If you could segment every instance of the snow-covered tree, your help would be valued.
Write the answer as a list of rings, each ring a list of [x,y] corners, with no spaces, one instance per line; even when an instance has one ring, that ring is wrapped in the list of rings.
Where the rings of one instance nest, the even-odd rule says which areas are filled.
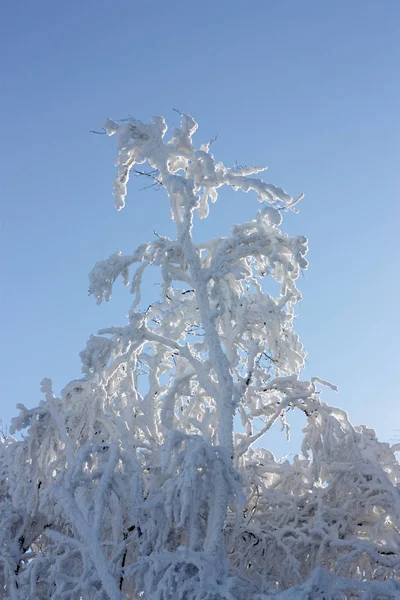
[[[23,431],[23,437],[0,436],[0,588],[2,597],[17,600],[118,600],[127,599],[164,600],[379,599],[400,598],[400,493],[400,469],[395,453],[399,448],[380,443],[371,429],[351,426],[345,413],[321,402],[319,385],[331,385],[316,377],[307,382],[300,377],[306,354],[293,328],[295,304],[302,299],[295,280],[306,267],[307,239],[284,234],[279,229],[284,211],[294,210],[299,199],[257,177],[264,167],[228,168],[215,160],[208,143],[196,148],[192,139],[198,126],[191,116],[181,114],[181,124],[166,141],[167,126],[163,118],[154,118],[149,125],[133,119],[119,124],[107,119],[105,133],[116,136],[119,155],[114,191],[116,209],[124,207],[129,175],[136,165],[164,189],[176,231],[174,239],[158,235],[125,257],[118,252],[96,264],[90,275],[90,292],[99,302],[110,299],[114,281],[120,276],[131,288],[133,302],[126,325],[106,328],[90,338],[81,355],[84,377],[68,384],[57,398],[48,379],[41,382],[44,399],[34,410],[21,405],[10,432]],[[197,218],[206,218],[221,186],[255,195],[261,206],[252,221],[233,226],[230,237],[195,243],[191,233]],[[279,460],[256,441],[268,442],[268,430],[279,419],[285,428],[287,410],[303,411],[307,420],[301,453],[293,461]],[[146,310],[141,310],[142,276],[150,268],[160,276],[160,294]],[[276,298],[267,293],[265,282],[273,277],[281,290]]]

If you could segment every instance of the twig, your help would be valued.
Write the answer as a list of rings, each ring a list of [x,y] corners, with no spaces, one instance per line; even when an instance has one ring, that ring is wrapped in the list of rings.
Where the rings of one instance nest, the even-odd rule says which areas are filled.
[[[162,181],[156,176],[160,173],[159,172],[158,170],[148,171],[148,172],[135,169],[132,171],[138,176],[145,176],[151,178],[155,183],[151,185],[145,187],[155,187],[157,186],[164,187]]]

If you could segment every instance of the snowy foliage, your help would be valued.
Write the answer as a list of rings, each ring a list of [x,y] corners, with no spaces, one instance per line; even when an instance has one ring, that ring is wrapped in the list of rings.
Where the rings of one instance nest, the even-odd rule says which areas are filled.
[[[91,337],[81,355],[84,377],[68,384],[57,398],[48,379],[42,381],[43,401],[31,411],[21,404],[11,432],[23,431],[22,439],[3,435],[0,440],[0,589],[3,597],[15,600],[115,600],[144,598],[148,600],[227,600],[400,599],[400,492],[400,468],[395,453],[399,448],[380,443],[371,429],[351,426],[345,413],[321,402],[319,386],[328,384],[316,377],[307,382],[300,377],[306,354],[293,328],[295,304],[302,299],[295,280],[306,267],[307,239],[287,236],[279,230],[284,211],[294,208],[299,199],[255,176],[265,168],[228,168],[215,160],[208,143],[197,149],[191,140],[198,126],[191,116],[181,115],[181,125],[166,142],[167,126],[163,118],[154,118],[149,125],[133,119],[120,124],[106,120],[105,132],[116,137],[119,152],[114,190],[116,209],[124,207],[130,170],[139,164],[165,189],[176,230],[175,239],[157,236],[126,257],[118,253],[96,264],[90,275],[90,292],[100,302],[111,298],[113,284],[119,276],[131,287],[133,302],[126,326],[106,328]],[[222,186],[255,194],[261,206],[252,221],[233,226],[231,236],[195,244],[191,232],[197,216],[205,219]],[[272,453],[256,444],[278,419],[285,429],[288,410],[301,410],[307,417],[301,454],[290,461],[277,461]],[[161,294],[144,312],[139,309],[143,274],[150,268],[158,270]],[[274,278],[281,290],[276,298],[265,292],[267,278]]]

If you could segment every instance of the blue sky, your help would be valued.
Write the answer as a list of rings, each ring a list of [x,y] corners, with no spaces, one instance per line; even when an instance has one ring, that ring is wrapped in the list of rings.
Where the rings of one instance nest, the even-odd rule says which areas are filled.
[[[163,192],[139,191],[144,181],[132,180],[126,210],[116,213],[111,195],[115,149],[112,140],[88,132],[100,127],[104,117],[119,118],[131,115],[146,121],[153,115],[163,115],[174,125],[177,117],[172,108],[193,114],[201,125],[197,139],[205,141],[220,132],[213,152],[228,164],[268,164],[267,180],[294,194],[306,192],[299,215],[288,215],[283,226],[287,232],[307,235],[310,243],[310,267],[299,283],[305,299],[298,309],[297,329],[309,353],[306,375],[317,375],[337,383],[341,394],[325,393],[325,399],[346,409],[354,423],[368,423],[386,441],[400,434],[400,414],[397,385],[399,324],[398,320],[399,190],[400,3],[396,0],[274,1],[155,2],[74,0],[69,2],[4,0],[0,25],[1,163],[0,255],[1,417],[7,423],[14,414],[17,401],[32,407],[40,401],[40,380],[50,376],[58,391],[72,378],[80,377],[79,353],[91,333],[102,327],[123,322],[130,298],[128,292],[119,285],[111,303],[98,306],[87,294],[87,275],[94,263],[119,249],[127,253],[157,232],[170,233],[168,204]],[[253,217],[258,206],[254,197],[224,194],[197,235],[227,235],[231,223]],[[273,433],[270,444],[278,451],[285,450]]]

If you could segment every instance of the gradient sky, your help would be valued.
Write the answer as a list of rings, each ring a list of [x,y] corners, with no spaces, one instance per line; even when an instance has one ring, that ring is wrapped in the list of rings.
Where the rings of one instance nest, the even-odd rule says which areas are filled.
[[[266,179],[295,195],[305,191],[299,215],[286,215],[283,230],[308,236],[310,268],[299,283],[305,301],[298,307],[297,329],[309,353],[305,376],[317,375],[338,384],[341,393],[324,392],[324,399],[347,410],[354,424],[364,423],[376,429],[383,442],[400,436],[400,413],[398,393],[399,353],[399,208],[400,4],[399,0],[271,1],[191,1],[72,0],[68,2],[3,0],[0,13],[1,199],[0,222],[1,263],[0,314],[1,417],[6,424],[15,414],[16,402],[34,406],[41,400],[40,380],[50,376],[58,392],[70,379],[80,377],[79,355],[89,335],[101,327],[123,323],[130,299],[128,291],[119,284],[111,302],[97,307],[87,293],[87,275],[95,262],[118,250],[129,252],[157,232],[171,234],[167,199],[162,191],[138,191],[146,182],[133,179],[125,211],[115,212],[111,192],[116,152],[112,139],[91,134],[106,116],[116,119],[132,115],[145,121],[154,115],[164,115],[172,126],[178,121],[174,108],[193,114],[200,124],[197,141],[207,141],[219,132],[213,153],[227,164],[269,164]],[[224,193],[196,235],[205,237],[228,234],[231,224],[253,217],[259,207],[254,196]],[[273,432],[267,444],[279,453],[288,451],[282,438]],[[149,284],[149,298],[158,291]]]

